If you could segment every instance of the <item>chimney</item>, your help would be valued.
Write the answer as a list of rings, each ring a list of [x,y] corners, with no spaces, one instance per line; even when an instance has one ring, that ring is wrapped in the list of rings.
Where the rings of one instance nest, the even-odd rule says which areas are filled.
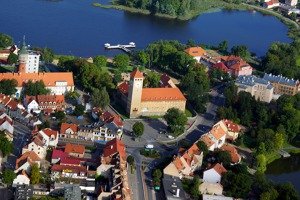
[[[179,197],[180,189],[177,189],[176,193],[176,197]]]

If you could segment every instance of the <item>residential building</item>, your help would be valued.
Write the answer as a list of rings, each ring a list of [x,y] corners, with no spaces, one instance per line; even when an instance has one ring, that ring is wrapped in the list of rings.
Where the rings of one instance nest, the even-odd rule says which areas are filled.
[[[264,75],[263,79],[270,82],[273,87],[274,87],[273,94],[277,95],[281,95],[285,94],[290,95],[295,95],[299,93],[300,93],[300,84],[299,80],[289,79],[280,75],[276,76],[277,75],[268,74],[264,74]]]
[[[24,105],[29,113],[33,112],[40,113],[41,110],[43,110],[48,113],[51,113],[57,110],[64,110],[66,104],[64,95],[57,95],[53,94],[55,95],[46,95],[28,96],[26,95],[24,99]]]
[[[77,124],[73,124],[63,123],[61,125],[60,134],[60,138],[65,138],[78,139],[78,134],[79,128]]]
[[[97,174],[104,176],[109,179],[109,186],[106,190],[101,188],[99,193],[98,200],[102,199],[115,197],[117,199],[131,200],[129,184],[127,174],[127,163],[126,158],[127,160],[125,149],[125,144],[116,138],[107,143],[104,149],[104,153],[101,157],[101,165],[97,169]]]
[[[160,77],[160,79],[159,84],[161,88],[176,88],[176,86],[170,77],[165,73]]]
[[[256,77],[252,75],[248,76],[239,76],[235,82],[235,83],[238,87],[238,93],[242,91],[250,93],[251,95],[255,97],[256,100],[261,100],[259,101],[270,103],[273,97],[273,92],[274,88],[269,81],[259,78]]]
[[[39,132],[33,136],[30,143],[22,148],[22,154],[26,153],[27,152],[34,151],[41,159],[45,158],[47,152],[46,151],[48,146],[47,145],[45,141],[44,139],[43,141],[43,137]]]
[[[85,146],[79,145],[72,145],[74,144],[67,143],[65,147],[65,153],[68,153],[69,158],[70,157],[83,158],[84,156],[85,150]]]
[[[223,62],[220,62],[215,64],[210,68],[213,69],[220,69],[221,72],[225,72],[229,74],[231,74],[229,69],[228,68]]]
[[[0,50],[0,63],[7,63],[8,56],[12,53],[16,54],[17,56],[18,49],[16,45],[11,46],[9,49],[6,49]]]
[[[184,112],[185,111],[186,99],[178,88],[143,88],[143,83],[144,77],[139,70],[136,70],[130,74],[130,82],[127,91],[127,86],[124,85],[128,83],[119,84],[119,99],[124,107],[126,104],[126,110],[130,118],[135,118],[140,116],[163,115],[167,112],[168,109],[174,107],[179,109]]]
[[[43,141],[46,145],[48,147],[56,147],[58,143],[58,131],[53,130],[49,128],[46,128],[39,131],[39,132],[42,136],[43,137]]]
[[[225,130],[226,134],[226,139],[232,141],[236,140],[238,138],[240,130],[241,130],[241,127],[237,124],[230,120],[226,119],[223,119],[221,120],[214,125],[220,125]]]
[[[179,178],[180,177],[173,176],[167,175],[169,174],[164,174],[162,181],[164,190],[164,192],[166,200],[183,200],[187,199],[185,195],[181,181]]]
[[[297,5],[298,4],[298,0],[285,0],[285,4],[286,4],[293,7]]]
[[[102,121],[108,129],[117,134],[118,138],[120,139],[122,135],[123,131],[123,121],[120,116],[116,114],[111,114],[108,110],[106,111],[100,115],[100,121]]]
[[[32,196],[33,198],[33,185],[19,184],[21,185],[16,185],[16,186],[14,190],[14,200],[26,200],[31,198]]]
[[[206,55],[207,55],[206,51],[201,47],[191,47],[189,48],[184,50],[184,52],[185,52],[191,56],[199,63],[200,63],[201,58],[205,56]]]
[[[186,150],[184,149],[180,152],[179,152],[177,156],[174,156],[172,162],[164,169],[164,173],[172,175],[177,175],[178,172],[179,179],[180,178],[184,176],[193,176],[193,172],[197,170],[202,166],[203,156],[203,152],[200,151],[196,144],[193,144],[190,148]],[[177,169],[177,172],[173,170]]]
[[[58,164],[56,163],[60,162],[61,159],[66,158],[68,157],[68,153],[64,152],[61,150],[53,149],[51,160],[51,164]]]
[[[216,183],[221,183],[221,179],[223,174],[227,172],[227,171],[223,166],[222,164],[216,163],[216,164],[212,166],[212,167],[208,169],[203,172],[203,182]]]
[[[201,136],[200,139],[202,141],[207,145],[209,150],[212,151],[213,151],[216,149],[220,148],[225,144],[226,138],[226,130],[222,125],[218,124],[217,124],[212,127],[212,128],[209,132]]]
[[[264,8],[269,8],[269,9],[277,7],[279,7],[280,4],[278,0],[265,0],[264,4],[263,5]]]
[[[203,194],[202,196],[202,200],[234,200],[236,199],[232,197],[228,197],[221,195],[217,195]]]
[[[225,62],[226,66],[229,68],[229,72],[231,76],[232,77],[236,77],[244,75],[252,75],[253,68],[245,61],[241,58],[237,56],[232,55],[228,57]]]
[[[67,200],[79,200],[83,199],[81,197],[81,190],[79,185],[77,184],[66,184],[68,185],[64,185],[64,199]]]
[[[230,153],[231,157],[231,163],[232,165],[240,163],[241,159],[241,157],[238,153],[236,149],[237,148],[232,147],[234,146],[225,145],[221,147],[221,150],[226,151],[228,151]]]
[[[94,107],[92,110],[92,117],[95,119],[93,120],[98,120],[102,113],[102,109],[97,107]]]
[[[30,178],[26,171],[24,170],[20,170],[17,174],[16,178],[13,181],[13,182],[12,186],[15,187],[18,185],[29,185],[30,183]]]
[[[25,170],[28,173],[30,173],[31,167],[33,164],[37,164],[39,168],[40,167],[40,163],[41,159],[40,158],[34,151],[29,151],[31,152],[27,152],[22,155],[21,156],[21,157],[16,160],[16,164],[15,171],[13,172],[17,173],[21,170]]]
[[[0,116],[0,131],[3,131],[4,132],[6,136],[9,141],[13,141],[13,134],[14,130],[13,121],[6,113],[2,113]]]
[[[54,180],[60,177],[75,179],[87,179],[88,177],[88,171],[86,167],[82,166],[63,165],[54,164],[51,169],[51,179]]]

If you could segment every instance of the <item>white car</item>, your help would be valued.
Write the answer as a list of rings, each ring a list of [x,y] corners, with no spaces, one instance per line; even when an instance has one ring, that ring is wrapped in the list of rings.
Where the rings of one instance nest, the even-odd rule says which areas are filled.
[[[175,139],[175,137],[171,135],[166,136],[170,139]]]

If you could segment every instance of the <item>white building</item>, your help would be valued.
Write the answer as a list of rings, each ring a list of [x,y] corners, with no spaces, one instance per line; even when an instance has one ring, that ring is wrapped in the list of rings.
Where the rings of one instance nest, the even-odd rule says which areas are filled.
[[[221,183],[221,179],[223,174],[227,172],[227,171],[221,164],[217,163],[213,166],[213,167],[203,172],[203,182],[216,183]]]
[[[55,131],[49,128],[46,128],[44,129],[40,131],[39,130],[39,134],[41,134],[43,138],[43,143],[46,144],[47,148],[48,146],[52,147],[56,147],[58,142],[58,131]]]
[[[37,135],[33,137],[32,141],[26,146],[25,145],[22,149],[22,154],[26,153],[27,152],[34,151],[41,159],[45,158],[46,154],[47,146],[44,139],[44,143],[43,141],[43,137],[39,132]]]
[[[22,170],[18,172],[17,176],[13,181],[13,185],[11,186],[15,187],[17,185],[28,185],[30,184],[30,180],[29,176],[26,172],[25,170]]]
[[[24,170],[28,173],[30,173],[31,169],[31,167],[33,164],[37,164],[39,168],[40,167],[40,163],[41,159],[40,158],[34,151],[32,151],[24,153],[21,157],[16,160],[16,165],[15,169],[17,169],[13,172],[17,173],[21,170]]]

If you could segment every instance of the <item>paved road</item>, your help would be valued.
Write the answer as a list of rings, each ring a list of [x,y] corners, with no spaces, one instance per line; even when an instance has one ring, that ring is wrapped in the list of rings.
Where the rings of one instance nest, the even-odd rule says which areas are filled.
[[[151,169],[149,168],[154,168],[154,166],[162,161],[167,156],[176,154],[178,151],[178,142],[182,139],[186,138],[192,143],[198,140],[200,136],[208,131],[215,122],[215,117],[218,106],[222,106],[226,103],[223,94],[223,85],[221,85],[212,89],[211,95],[212,97],[211,101],[207,105],[207,112],[204,114],[198,115],[194,121],[192,127],[187,126],[184,134],[172,141],[163,134],[159,134],[159,130],[168,128],[166,124],[163,120],[142,120],[145,127],[145,131],[143,135],[139,141],[134,141],[132,136],[129,134],[132,129],[132,125],[138,120],[126,120],[124,124],[124,128],[125,132],[122,137],[122,141],[127,145],[126,151],[127,155],[131,155],[135,156],[136,170],[134,174],[129,176],[130,180],[131,188],[133,199],[144,199],[148,200],[157,199],[165,199],[163,192],[155,192],[153,188],[151,177]],[[139,150],[143,148],[145,144],[149,144],[149,143],[153,144],[155,149],[163,153],[163,157],[159,159],[152,159],[146,158],[140,155]],[[141,171],[142,162],[148,162],[149,164],[145,171]],[[167,144],[171,142],[175,143],[172,146]],[[164,143],[167,145],[164,146],[160,143]],[[130,170],[128,173],[130,174]]]

